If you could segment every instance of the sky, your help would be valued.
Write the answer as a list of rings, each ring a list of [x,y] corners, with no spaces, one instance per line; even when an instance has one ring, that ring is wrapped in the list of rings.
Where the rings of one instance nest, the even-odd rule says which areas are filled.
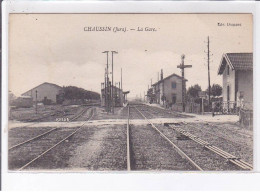
[[[9,89],[17,96],[44,82],[54,83],[61,86],[73,85],[100,93],[101,84],[104,80],[104,76],[107,59],[103,51],[115,51],[119,53],[114,55],[114,82],[120,82],[120,69],[123,69],[123,91],[130,91],[129,97],[143,96],[149,86],[158,80],[158,73],[162,68],[165,77],[173,73],[181,75],[180,69],[176,67],[181,63],[181,55],[185,53],[185,64],[193,66],[184,70],[187,81],[187,87],[198,83],[204,91],[208,87],[207,60],[207,37],[209,36],[210,43],[209,47],[211,52],[210,69],[211,83],[222,84],[222,77],[217,74],[221,58],[224,53],[243,52],[253,52],[253,20],[251,14],[10,14],[9,33]],[[84,31],[84,27],[111,27],[111,31]],[[111,53],[109,53],[109,69],[111,72]],[[127,31],[112,31],[116,28],[123,28]],[[155,29],[155,31],[145,31],[146,27]],[[228,26],[227,23],[239,25],[237,26]],[[138,27],[143,29],[143,31],[137,31]]]

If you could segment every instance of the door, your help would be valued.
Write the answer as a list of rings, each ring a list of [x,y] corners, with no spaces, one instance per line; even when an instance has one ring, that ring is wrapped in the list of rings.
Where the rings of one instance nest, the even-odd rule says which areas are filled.
[[[172,94],[172,104],[175,104],[177,99],[176,98],[176,94]]]
[[[229,114],[230,110],[230,86],[227,86],[227,111]]]

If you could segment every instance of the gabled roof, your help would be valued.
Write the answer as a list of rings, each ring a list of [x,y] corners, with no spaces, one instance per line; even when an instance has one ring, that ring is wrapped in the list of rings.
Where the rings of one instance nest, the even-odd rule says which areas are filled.
[[[43,85],[47,85],[45,84],[50,85],[51,85],[60,89],[62,89],[62,87],[52,83],[45,82],[41,84],[23,93],[22,95],[24,95],[28,92],[39,87]]]
[[[157,82],[151,85],[153,86],[157,85],[166,80],[174,76],[180,78],[178,79],[183,79],[182,77],[174,73],[172,74],[161,80],[160,80]],[[185,81],[189,81],[186,79],[183,80]]]
[[[129,94],[130,92],[131,91],[127,91],[123,92],[123,94]]]
[[[220,76],[223,72],[226,66],[227,63],[231,69],[234,70],[253,70],[253,53],[225,53],[227,54],[223,54],[218,71],[218,73]]]

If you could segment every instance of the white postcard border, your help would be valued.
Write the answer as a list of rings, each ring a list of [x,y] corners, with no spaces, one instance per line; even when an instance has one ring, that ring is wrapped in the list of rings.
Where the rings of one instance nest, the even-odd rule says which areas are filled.
[[[3,39],[2,43],[3,47],[2,64],[2,167],[2,190],[76,190],[89,189],[94,190],[107,189],[114,189],[118,190],[127,189],[156,190],[160,189],[189,190],[196,190],[245,189],[253,189],[260,188],[257,178],[260,178],[259,169],[260,165],[259,150],[260,133],[259,132],[260,124],[258,119],[260,115],[260,103],[256,100],[260,98],[260,91],[258,88],[260,71],[259,64],[259,60],[260,52],[259,47],[260,39],[259,35],[260,31],[259,25],[255,25],[260,22],[259,11],[260,13],[260,4],[256,2],[236,2],[232,1],[226,2],[158,2],[154,1],[148,2],[127,2],[105,1],[83,2],[68,2],[70,1],[58,2],[41,1],[33,2],[29,1],[25,2],[4,1],[2,5],[3,9],[2,26],[3,24]],[[67,173],[61,172],[57,173],[8,173],[7,168],[7,133],[6,133],[8,121],[7,109],[8,95],[8,33],[8,13],[252,13],[254,16],[254,159],[255,173],[245,173],[241,172],[231,173],[213,173],[178,173],[174,172],[170,173],[155,172],[151,173],[130,173],[126,172],[100,173],[96,172],[78,173]]]

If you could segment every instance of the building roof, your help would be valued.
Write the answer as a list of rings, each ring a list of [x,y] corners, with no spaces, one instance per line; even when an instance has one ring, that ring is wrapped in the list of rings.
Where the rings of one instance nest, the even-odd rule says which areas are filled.
[[[223,72],[226,66],[227,63],[231,69],[234,70],[253,70],[253,53],[225,53],[227,54],[223,54],[218,71],[218,73],[220,76]]]
[[[129,94],[130,92],[131,91],[127,91],[123,92],[123,94]]]
[[[62,89],[62,87],[52,83],[45,82],[41,84],[23,93],[22,95],[24,95],[28,92],[30,92],[30,91],[39,87],[43,85],[47,85],[45,84],[50,85],[51,85],[60,89]]]
[[[180,79],[184,79],[182,77],[174,73],[168,76],[163,79],[159,80],[159,81],[151,85],[153,86],[157,85],[166,80],[174,76]],[[185,79],[183,80],[187,81],[189,80]]]

